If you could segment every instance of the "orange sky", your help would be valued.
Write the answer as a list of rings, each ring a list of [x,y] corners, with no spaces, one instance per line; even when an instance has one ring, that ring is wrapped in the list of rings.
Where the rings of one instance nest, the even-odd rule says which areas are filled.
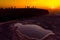
[[[42,9],[46,8],[55,9],[59,7],[60,9],[60,0],[0,0],[0,7],[6,8],[7,7],[16,6],[18,8],[22,8],[20,7],[24,8],[26,6],[32,6],[30,7],[35,6],[38,8],[44,8]]]

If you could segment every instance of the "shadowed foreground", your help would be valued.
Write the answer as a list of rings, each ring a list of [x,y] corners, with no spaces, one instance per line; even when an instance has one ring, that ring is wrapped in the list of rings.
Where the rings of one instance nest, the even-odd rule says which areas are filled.
[[[60,35],[60,31],[58,31],[59,30],[59,26],[58,25],[60,23],[59,21],[60,21],[59,19],[60,19],[60,17],[57,16],[40,16],[40,17],[38,17],[38,20],[37,17],[29,18],[28,19],[16,20],[14,21],[14,20],[13,21],[5,22],[5,23],[1,23],[0,27],[3,28],[2,32],[0,32],[1,33],[1,39],[4,40],[6,39],[6,40],[20,40],[18,35],[16,35],[16,33],[13,31],[11,29],[13,28],[10,27],[10,25],[17,22],[19,22],[23,24],[36,24],[36,25],[39,25],[46,29],[52,30],[55,34],[56,37],[50,36],[47,38],[43,40],[60,40],[60,38],[59,38],[60,36],[59,35]],[[22,38],[24,38],[23,40],[27,39],[26,40],[30,40],[27,38],[28,39],[24,38],[23,36]],[[58,21],[56,21],[57,19]],[[54,25],[56,25],[55,27]],[[55,23],[56,23],[56,24]]]

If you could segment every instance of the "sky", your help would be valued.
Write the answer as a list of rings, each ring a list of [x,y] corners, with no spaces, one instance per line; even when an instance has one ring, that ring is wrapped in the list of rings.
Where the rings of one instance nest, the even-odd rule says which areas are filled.
[[[7,8],[13,6],[15,6],[17,8],[24,8],[26,6],[30,6],[30,7],[34,6],[38,8],[52,8],[50,9],[60,8],[60,0],[0,0],[0,9],[2,7],[3,8]]]

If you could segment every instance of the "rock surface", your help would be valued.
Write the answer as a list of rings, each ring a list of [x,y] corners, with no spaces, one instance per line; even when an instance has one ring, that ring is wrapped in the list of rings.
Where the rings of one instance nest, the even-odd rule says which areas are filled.
[[[16,35],[16,40],[19,40],[18,36],[15,34],[14,33],[11,29],[10,25],[11,27],[11,24],[18,22],[22,23],[23,24],[34,24],[39,25],[46,29],[52,30],[55,34],[56,38],[50,39],[52,38],[48,39],[48,40],[52,39],[50,40],[56,40],[54,39],[59,40],[60,40],[60,30],[59,32],[60,28],[60,16],[36,16],[38,17],[26,18],[28,19],[17,20],[13,21],[15,20],[8,22],[0,23],[0,31],[1,29],[0,34],[0,40],[13,40],[13,33],[15,37]],[[15,39],[14,38],[14,40],[15,40]],[[24,40],[25,40],[25,39],[24,38]]]

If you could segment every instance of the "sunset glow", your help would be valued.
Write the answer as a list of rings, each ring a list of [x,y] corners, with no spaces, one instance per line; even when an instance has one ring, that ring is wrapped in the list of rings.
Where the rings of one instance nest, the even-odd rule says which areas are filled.
[[[18,8],[24,8],[26,6],[30,6],[30,7],[34,6],[38,8],[48,8],[55,9],[59,7],[60,7],[60,0],[0,0],[0,7],[4,7],[3,8],[14,6]]]

